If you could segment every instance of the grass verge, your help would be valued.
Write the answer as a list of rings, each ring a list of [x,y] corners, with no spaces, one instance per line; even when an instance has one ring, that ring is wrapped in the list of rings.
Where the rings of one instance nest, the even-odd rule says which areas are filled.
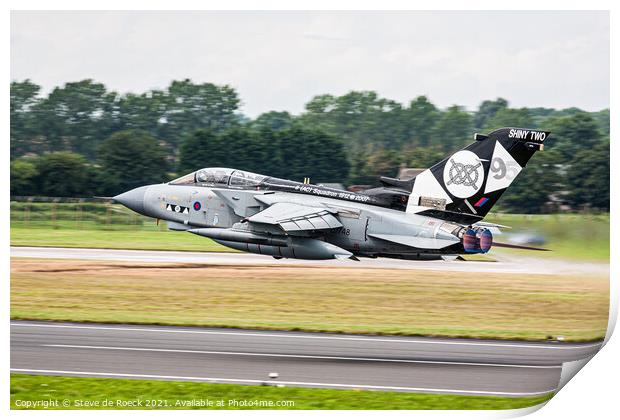
[[[11,246],[32,246],[86,248],[125,249],[148,250],[200,251],[217,252],[239,252],[218,244],[209,239],[188,233],[163,230],[113,230],[91,229],[79,229],[28,228],[11,226]]]
[[[11,318],[18,319],[201,326],[380,334],[536,340],[544,340],[548,337],[564,336],[567,341],[589,341],[604,337],[608,321],[609,280],[605,277],[443,272],[415,270],[290,266],[221,266],[201,264],[180,264],[126,263],[21,259],[13,258],[11,262]]]
[[[258,408],[275,409],[406,409],[410,410],[427,409],[511,409],[527,407],[543,403],[551,398],[553,394],[537,397],[527,397],[519,398],[402,393],[369,391],[301,388],[279,388],[267,386],[257,386],[145,380],[89,378],[11,374],[11,409],[23,409],[25,404],[40,401],[58,401],[58,407],[50,405],[50,409],[190,409],[254,409]],[[112,401],[111,405],[104,406],[104,401]]]
[[[81,204],[15,203],[11,204],[11,246],[44,246],[163,250],[235,252],[208,239],[185,233],[167,231],[165,222],[157,226],[153,219],[140,216],[121,206],[97,203]],[[512,232],[531,232],[544,236],[549,242],[543,247],[550,248],[552,252],[515,251],[502,249],[502,252],[514,252],[541,257],[551,257],[599,261],[609,261],[610,231],[608,214],[596,215],[568,214],[546,215],[513,215],[496,213],[489,216],[484,220],[510,226],[513,230],[505,230],[505,235],[497,235],[496,240],[506,242]]]
[[[505,238],[509,238],[512,233],[527,232],[538,234],[546,238],[548,242],[541,247],[553,250],[550,252],[541,252],[521,251],[502,249],[502,252],[512,252],[530,256],[543,257],[557,257],[569,259],[600,261],[609,261],[610,255],[610,219],[609,214],[592,215],[574,214],[527,215],[491,214],[484,220],[509,226],[513,229],[503,230],[503,235],[496,235],[495,239],[500,242],[506,242]]]

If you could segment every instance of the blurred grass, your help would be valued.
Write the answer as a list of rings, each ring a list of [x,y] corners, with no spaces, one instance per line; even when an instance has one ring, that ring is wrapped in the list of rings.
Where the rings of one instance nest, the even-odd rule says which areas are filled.
[[[119,204],[115,204],[94,202],[74,203],[28,202],[18,202],[12,201],[10,205],[11,217],[11,224],[23,224],[29,227],[65,228],[78,229],[87,226],[108,230],[140,229],[149,225],[155,225],[153,219],[138,214]]]
[[[507,229],[503,231],[507,237],[510,233],[531,232],[544,236],[548,242],[541,247],[551,249],[551,252],[537,252],[502,249],[497,252],[508,252],[537,257],[559,257],[571,259],[592,260],[609,260],[610,254],[610,214],[565,214],[543,215],[522,215],[500,214],[488,214],[486,221],[509,226],[513,229]],[[496,235],[494,239],[500,242],[507,242],[502,235]],[[491,255],[496,251],[492,248]]]
[[[212,240],[185,232],[153,230],[132,230],[72,229],[30,228],[15,227],[11,226],[11,246],[34,246],[88,248],[126,249],[149,250],[197,251],[220,252],[239,252],[218,244]]]
[[[530,274],[437,272],[422,270],[376,269],[293,266],[222,266],[202,264],[146,263],[127,263],[44,260],[13,258],[11,262],[11,318],[18,319],[201,326],[378,334],[439,336],[533,340],[545,340],[549,337],[564,336],[567,341],[587,341],[604,338],[608,322],[609,282],[606,276],[534,275]]]
[[[193,251],[226,252],[239,252],[218,244],[211,240],[188,233],[168,230],[165,221],[157,225],[155,220],[135,213],[120,205],[99,203],[37,203],[11,202],[11,246],[85,247],[92,248],[160,250]]]
[[[154,400],[162,400],[161,409],[181,409],[185,407],[177,405],[177,401],[206,400],[216,401],[223,400],[223,407],[214,407],[211,409],[236,409],[229,401],[258,400],[275,402],[285,400],[294,402],[294,407],[269,407],[269,409],[327,409],[334,410],[357,409],[389,410],[393,409],[422,410],[444,409],[457,410],[516,409],[540,404],[550,399],[553,394],[537,397],[525,397],[517,398],[386,392],[378,391],[344,390],[238,385],[146,380],[89,378],[11,374],[10,390],[11,394],[11,409],[20,409],[16,404],[16,400],[27,401],[58,400],[63,410],[62,401],[66,398],[70,403],[69,409],[80,409],[74,405],[76,400],[91,402],[109,400],[117,401]]]
[[[137,214],[120,205],[99,203],[39,203],[11,202],[11,246],[42,246],[164,250],[235,252],[208,239],[181,232],[168,231],[165,222],[156,225],[155,220]],[[495,253],[520,253],[530,256],[604,261],[609,259],[610,233],[609,214],[594,215],[572,214],[542,215],[512,215],[495,213],[488,216],[486,221],[507,225],[514,229],[505,230],[506,235],[524,231],[533,232],[545,236],[549,242],[544,247],[550,248],[553,252],[540,252],[491,249],[490,258]],[[496,241],[507,242],[501,235],[496,235]]]

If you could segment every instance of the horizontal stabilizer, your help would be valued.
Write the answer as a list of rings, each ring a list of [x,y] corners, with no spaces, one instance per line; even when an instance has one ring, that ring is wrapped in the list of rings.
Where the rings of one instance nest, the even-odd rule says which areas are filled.
[[[479,227],[486,228],[493,234],[502,234],[501,229],[511,229],[511,227],[503,225],[485,222],[480,221],[482,222],[479,222],[475,223],[474,227]]]
[[[373,234],[369,233],[368,236],[387,241],[419,249],[441,249],[460,242],[457,238],[453,239],[446,239],[426,238],[403,235],[383,234]]]
[[[453,222],[461,224],[473,224],[478,223],[483,217],[467,213],[456,212],[444,210],[434,209],[425,209],[417,213],[419,215],[430,217],[446,221]]]
[[[509,226],[498,224],[486,222],[484,222],[480,221],[482,222],[477,222],[476,225],[477,226],[491,228],[489,227],[493,227],[501,229],[511,229],[511,227]]]

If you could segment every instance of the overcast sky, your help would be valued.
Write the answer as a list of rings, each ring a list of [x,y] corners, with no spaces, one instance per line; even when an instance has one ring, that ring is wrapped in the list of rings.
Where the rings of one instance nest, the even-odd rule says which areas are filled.
[[[13,12],[11,18],[11,79],[18,80],[29,78],[43,86],[45,91],[69,81],[92,78],[119,92],[141,92],[154,88],[164,88],[173,79],[189,78],[195,81],[231,85],[237,90],[243,103],[242,111],[252,117],[269,110],[284,110],[298,114],[315,94],[343,94],[351,90],[377,90],[380,95],[405,103],[422,93],[442,108],[458,103],[473,111],[483,99],[505,97],[513,106],[578,107],[591,111],[609,107],[609,15],[605,12],[195,12]]]

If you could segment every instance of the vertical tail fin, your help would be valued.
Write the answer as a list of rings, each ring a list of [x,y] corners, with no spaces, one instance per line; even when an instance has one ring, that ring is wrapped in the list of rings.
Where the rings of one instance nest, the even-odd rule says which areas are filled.
[[[462,214],[466,220],[479,220],[485,216],[526,165],[535,152],[543,149],[543,143],[550,133],[545,131],[516,128],[502,128],[485,135],[475,134],[475,142],[448,157],[421,173],[413,180],[407,208],[408,213],[419,213],[431,209]]]

